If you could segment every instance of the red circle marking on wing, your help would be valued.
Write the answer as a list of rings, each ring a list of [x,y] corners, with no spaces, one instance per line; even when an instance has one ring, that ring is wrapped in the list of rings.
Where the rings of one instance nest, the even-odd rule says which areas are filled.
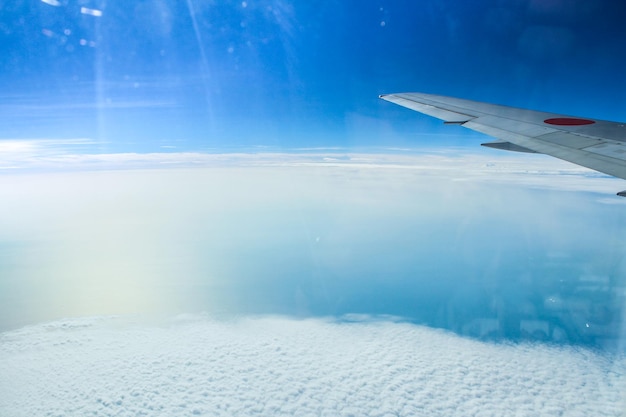
[[[545,123],[553,125],[566,126],[574,126],[594,124],[596,121],[586,119],[570,118],[551,118],[544,120],[544,124]]]

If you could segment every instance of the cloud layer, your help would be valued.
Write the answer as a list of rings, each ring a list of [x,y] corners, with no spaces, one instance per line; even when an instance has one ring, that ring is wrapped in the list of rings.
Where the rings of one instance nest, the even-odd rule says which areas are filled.
[[[76,161],[77,172],[63,168],[56,171],[5,170],[0,179],[0,330],[61,318],[136,313],[184,313],[283,314],[301,316],[321,316],[353,313],[388,314],[463,332],[472,319],[504,319],[514,313],[521,319],[569,323],[569,341],[616,339],[624,304],[620,296],[626,269],[623,238],[617,225],[624,223],[623,199],[610,194],[622,188],[617,180],[590,176],[588,171],[541,157],[498,159],[466,153],[347,154],[312,151],[299,154],[185,154],[135,155],[139,162],[132,162],[133,155],[100,155],[103,162]],[[103,169],[143,163],[152,169]],[[177,162],[183,167],[155,169],[162,162]],[[556,309],[544,307],[552,299],[560,300]],[[85,169],[92,162],[98,169]]]
[[[68,416],[81,415],[118,416],[160,415],[175,416],[243,416],[252,415],[387,416],[406,415],[441,416],[496,415],[537,416],[621,416],[626,408],[626,358],[605,356],[583,349],[526,344],[516,345],[480,343],[437,330],[391,321],[369,321],[342,323],[320,320],[296,320],[276,317],[215,320],[200,316],[180,316],[173,320],[154,322],[116,318],[87,318],[33,326],[0,334],[0,414],[14,417],[40,415]]]

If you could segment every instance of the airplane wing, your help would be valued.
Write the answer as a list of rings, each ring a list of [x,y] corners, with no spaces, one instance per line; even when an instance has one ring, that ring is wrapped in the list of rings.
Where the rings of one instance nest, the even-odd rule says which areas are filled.
[[[382,99],[443,120],[447,124],[457,124],[499,139],[482,145],[498,149],[545,154],[619,178],[626,179],[626,124],[587,118],[583,118],[517,108],[443,96],[419,93],[381,94]],[[626,190],[617,194],[626,197]]]

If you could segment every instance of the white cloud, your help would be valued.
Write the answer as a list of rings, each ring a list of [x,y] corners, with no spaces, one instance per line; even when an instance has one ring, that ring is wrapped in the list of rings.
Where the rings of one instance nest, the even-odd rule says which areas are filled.
[[[111,153],[76,153],[76,149],[87,150],[98,143],[86,139],[58,140],[0,140],[0,169],[23,170],[54,170],[131,169],[165,167],[203,167],[228,166],[234,167],[253,166],[259,167],[320,168],[335,169],[337,174],[350,172],[375,170],[388,172],[403,171],[408,175],[424,178],[469,183],[487,183],[515,187],[524,186],[533,188],[596,192],[611,195],[626,188],[622,180],[616,179],[576,165],[541,155],[520,155],[508,153],[474,152],[463,149],[447,149],[405,150],[401,152],[385,149],[368,152],[352,152],[337,150],[318,150],[287,152],[236,152],[220,154],[197,152]]]
[[[296,320],[284,318],[246,318],[217,321],[206,317],[186,316],[164,322],[143,322],[137,319],[99,318],[68,320],[28,327],[0,334],[0,414],[14,417],[40,415],[70,416],[79,415],[127,416],[150,415],[179,415],[242,416],[247,415],[394,416],[398,415],[453,416],[483,415],[550,416],[621,416],[626,406],[626,357],[606,356],[589,350],[534,344],[515,345],[482,343],[432,329],[386,320],[345,323],[317,320]]]
[[[38,138],[36,139],[4,139],[0,140],[0,170],[9,169],[42,168],[46,165],[45,161],[53,160],[66,157],[69,151],[75,152],[78,149],[84,149],[95,144],[95,142],[87,138],[65,139],[56,139]]]

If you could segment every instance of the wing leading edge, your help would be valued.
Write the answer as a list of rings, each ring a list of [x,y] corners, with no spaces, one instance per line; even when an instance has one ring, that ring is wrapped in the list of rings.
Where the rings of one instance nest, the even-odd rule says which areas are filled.
[[[626,125],[621,123],[542,112],[443,96],[419,93],[381,94],[382,99],[443,120],[447,124],[457,124],[499,139],[499,141],[486,143],[481,145],[499,149],[522,152],[542,153],[616,177],[626,179]],[[617,194],[626,197],[626,191]]]

